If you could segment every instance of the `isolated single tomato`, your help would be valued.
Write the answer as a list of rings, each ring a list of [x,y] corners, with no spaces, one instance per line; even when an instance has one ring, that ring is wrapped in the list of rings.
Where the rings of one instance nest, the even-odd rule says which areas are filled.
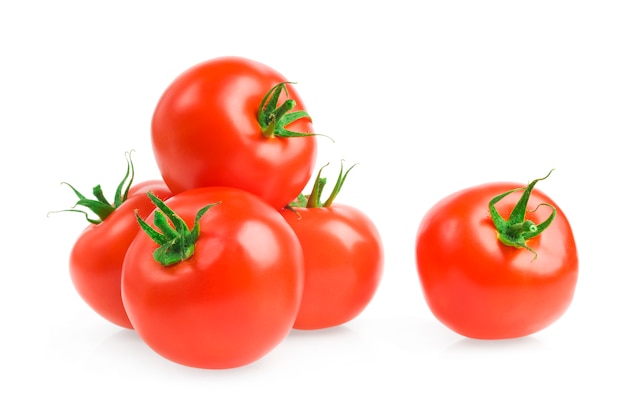
[[[145,232],[139,233],[129,248],[123,267],[122,298],[132,324],[145,343],[163,357],[177,363],[196,368],[219,369],[240,367],[262,358],[281,342],[291,330],[301,300],[304,277],[302,250],[296,236],[279,212],[251,193],[236,188],[208,187],[183,192],[163,202],[155,201],[158,207],[145,221],[139,218]]]
[[[99,185],[92,189],[96,199],[87,198],[69,185],[74,191],[79,199],[76,206],[82,206],[96,214],[97,218],[91,218],[87,212],[75,208],[67,211],[84,213],[90,224],[82,232],[75,242],[70,253],[69,264],[69,271],[72,282],[80,297],[97,313],[107,320],[121,327],[133,329],[121,300],[121,277],[123,260],[128,247],[140,229],[133,212],[137,211],[141,216],[147,216],[154,210],[155,206],[146,193],[149,190],[164,200],[172,195],[162,180],[151,180],[132,185],[133,171],[129,153],[128,158],[129,170],[119,186],[113,203],[109,203],[105,198]]]
[[[152,142],[155,158],[164,180],[174,193],[206,186],[225,186],[239,188],[256,194],[277,209],[286,205],[294,199],[309,180],[315,163],[317,148],[311,121],[293,85],[280,74],[266,65],[249,59],[237,57],[220,57],[203,62],[190,68],[177,77],[162,94],[152,117]]]
[[[295,232],[301,244],[304,256],[305,270],[305,282],[301,305],[293,328],[306,330],[327,328],[343,324],[357,317],[367,306],[374,296],[382,276],[384,259],[382,241],[376,226],[366,214],[354,207],[333,202],[350,168],[344,175],[342,167],[338,180],[330,197],[323,204],[320,198],[326,179],[318,175],[312,192],[308,197],[302,196],[288,208],[282,209],[281,213]]]
[[[513,183],[489,183],[462,190],[445,198],[432,207],[422,219],[416,238],[416,264],[425,299],[435,317],[451,329],[464,336],[479,339],[501,339],[522,337],[544,329],[562,316],[572,302],[578,277],[578,255],[573,233],[565,213],[546,195],[533,187],[543,178],[537,179],[525,186]]]

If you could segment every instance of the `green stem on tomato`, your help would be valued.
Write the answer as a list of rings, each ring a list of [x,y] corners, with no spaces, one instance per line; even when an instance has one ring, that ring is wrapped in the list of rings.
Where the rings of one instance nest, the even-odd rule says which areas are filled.
[[[75,212],[83,214],[89,223],[94,224],[99,224],[107,218],[118,207],[127,200],[129,191],[134,179],[134,168],[131,156],[132,150],[125,154],[127,162],[127,170],[124,177],[117,187],[113,203],[112,204],[106,199],[102,190],[101,185],[97,185],[91,190],[96,199],[92,199],[88,198],[82,194],[74,187],[70,183],[62,182],[62,184],[69,186],[78,198],[78,200],[72,208],[55,212]],[[80,206],[84,207],[95,214],[97,218],[91,218],[85,210],[75,209]]]
[[[297,120],[304,118],[311,120],[310,115],[304,110],[292,111],[296,105],[295,99],[287,99],[280,106],[278,103],[281,93],[289,94],[286,84],[295,84],[292,82],[283,82],[276,85],[266,93],[261,102],[257,112],[257,118],[263,134],[266,138],[281,137],[295,137],[316,136],[321,134],[292,131],[285,127]]]
[[[525,220],[528,203],[531,193],[537,182],[544,180],[551,174],[554,169],[552,169],[545,177],[533,180],[526,187],[518,188],[508,191],[493,198],[489,203],[489,211],[497,233],[497,238],[505,245],[528,250],[534,254],[533,260],[537,258],[537,253],[526,244],[528,240],[541,234],[552,222],[556,216],[556,209],[553,205],[546,203],[539,204],[532,212],[536,211],[539,207],[544,206],[551,208],[551,215],[544,221],[539,224],[535,224],[532,220]],[[524,192],[512,211],[508,220],[504,219],[495,208],[495,204],[505,197],[512,193],[519,191]]]
[[[312,192],[308,195],[301,194],[288,206],[292,208],[304,207],[309,208],[314,208],[329,207],[331,206],[342,187],[348,174],[357,164],[352,165],[348,170],[344,172],[343,167],[343,159],[338,177],[338,178],[328,198],[323,203],[321,198],[323,190],[327,183],[327,179],[322,177],[321,176],[323,169],[331,163],[326,164],[320,168],[314,182]]]
[[[151,192],[147,192],[148,196],[157,208],[154,213],[154,222],[156,229],[151,226],[140,217],[137,211],[135,211],[136,218],[141,228],[159,247],[154,251],[153,256],[154,260],[164,266],[170,266],[181,262],[191,257],[194,253],[195,249],[195,245],[199,237],[200,231],[199,222],[201,217],[212,207],[219,204],[220,202],[210,204],[202,208],[197,212],[192,229],[190,230],[182,218],[181,218],[159,198]]]

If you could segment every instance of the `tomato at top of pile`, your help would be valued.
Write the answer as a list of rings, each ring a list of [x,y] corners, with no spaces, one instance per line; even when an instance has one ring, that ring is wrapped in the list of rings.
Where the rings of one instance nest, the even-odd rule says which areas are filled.
[[[154,111],[151,126],[153,151],[163,179],[174,194],[199,187],[222,186],[239,188],[257,195],[275,208],[281,208],[290,203],[308,182],[314,167],[317,151],[311,120],[293,84],[278,72],[264,64],[250,59],[229,56],[211,59],[191,67],[177,77],[163,93]]]

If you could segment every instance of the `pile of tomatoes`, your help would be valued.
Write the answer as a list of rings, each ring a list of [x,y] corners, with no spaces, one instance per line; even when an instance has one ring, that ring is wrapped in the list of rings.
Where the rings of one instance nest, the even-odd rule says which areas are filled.
[[[154,156],[162,178],[131,185],[135,176],[130,152],[127,156],[128,168],[111,204],[97,185],[93,190],[95,199],[87,198],[70,185],[79,200],[71,211],[83,212],[90,224],[78,238],[70,254],[70,275],[77,292],[99,315],[119,326],[135,330],[148,346],[167,359],[187,366],[212,369],[240,367],[258,360],[275,348],[294,329],[321,329],[344,324],[359,315],[371,301],[383,276],[383,245],[378,230],[366,214],[356,208],[334,202],[350,170],[343,167],[328,198],[321,199],[326,182],[321,169],[312,178],[317,159],[316,135],[310,117],[292,83],[267,65],[240,57],[220,57],[198,64],[178,76],[163,93],[154,111],[151,128]],[[425,299],[434,316],[458,334],[477,339],[501,339],[525,336],[547,327],[564,313],[572,301],[578,273],[578,256],[570,224],[560,208],[545,194],[533,188],[548,176],[526,184],[490,183],[461,190],[436,203],[421,221],[415,241],[415,261]],[[313,180],[310,194],[302,191]]]
[[[312,178],[318,150],[311,120],[293,84],[269,66],[241,57],[222,57],[200,63],[178,76],[163,93],[154,111],[151,128],[153,153],[162,178],[132,185],[134,170],[130,152],[127,156],[128,169],[111,204],[96,185],[93,200],[86,197],[72,187],[79,200],[73,210],[84,212],[91,224],[81,233],[70,254],[70,276],[80,296],[101,316],[119,326],[135,330],[147,345],[165,358],[187,366],[212,369],[240,367],[260,359],[278,345],[293,328],[309,330],[337,326],[357,317],[373,298],[383,271],[383,248],[378,230],[366,215],[354,207],[333,203],[351,168],[345,171],[342,164],[338,180],[326,201],[321,198],[326,181],[321,170]],[[310,195],[302,192],[311,179],[315,182]]]

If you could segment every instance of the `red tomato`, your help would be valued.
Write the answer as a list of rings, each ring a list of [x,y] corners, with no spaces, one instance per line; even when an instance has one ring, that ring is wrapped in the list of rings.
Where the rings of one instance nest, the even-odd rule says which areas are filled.
[[[348,322],[360,314],[372,300],[381,279],[383,268],[383,248],[381,238],[375,224],[359,209],[349,206],[332,202],[345,180],[342,167],[339,178],[331,197],[322,204],[319,199],[326,180],[318,175],[314,189],[307,203],[301,201],[288,208],[282,209],[281,213],[295,232],[301,244],[304,255],[305,271],[305,283],[301,305],[294,324],[295,329],[318,329],[336,326]]]
[[[416,264],[425,299],[435,317],[451,329],[467,337],[481,339],[500,339],[522,337],[544,329],[563,315],[572,302],[578,275],[578,261],[577,250],[571,227],[564,213],[547,195],[537,190],[530,194],[537,180],[526,186],[513,183],[489,183],[462,190],[445,198],[432,207],[422,219],[416,238]],[[490,213],[490,201],[498,214],[511,214],[510,219],[516,218],[507,232],[497,232]],[[525,231],[516,246],[507,245],[497,238],[515,235],[516,231]]]
[[[364,213],[353,207],[340,204],[335,204],[327,208],[302,208],[281,210],[282,214],[298,236],[304,254],[305,268],[305,282],[301,305],[294,325],[295,329],[319,329],[340,325],[353,319],[362,312],[372,299],[378,287],[382,275],[383,265],[383,251],[381,239],[375,225]]]
[[[130,187],[127,199],[118,206],[111,208],[112,212],[99,222],[91,224],[83,231],[76,241],[71,251],[69,263],[71,279],[75,288],[84,301],[97,313],[109,321],[119,326],[132,329],[131,325],[121,300],[121,277],[123,261],[128,247],[140,229],[133,211],[137,211],[142,216],[147,216],[154,210],[155,206],[146,193],[148,189],[163,199],[170,197],[171,193],[163,181],[153,180],[140,183]]]
[[[163,222],[163,209],[174,212],[192,233],[196,230],[197,238],[174,241],[171,231],[160,247],[148,234],[139,234],[129,248],[123,268],[122,297],[129,317],[137,332],[147,345],[167,359],[183,365],[200,368],[218,369],[239,367],[260,359],[281,342],[291,330],[301,300],[304,277],[302,250],[295,234],[277,211],[255,195],[235,188],[209,187],[185,191],[165,201],[166,207],[156,210],[144,221],[148,225],[177,225],[172,220]],[[177,248],[178,244],[195,242],[188,252]],[[172,262],[170,257],[181,253],[190,257]],[[155,258],[164,256],[170,265],[159,264]]]
[[[152,121],[152,143],[156,161],[166,183],[174,193],[206,186],[226,186],[238,188],[254,193],[276,208],[281,208],[293,200],[309,180],[316,159],[317,147],[310,120],[297,93],[287,81],[281,74],[261,63],[238,57],[221,57],[198,64],[178,76],[164,92],[155,109]],[[270,104],[260,119],[258,112],[264,97]],[[277,95],[265,97],[271,92]]]

